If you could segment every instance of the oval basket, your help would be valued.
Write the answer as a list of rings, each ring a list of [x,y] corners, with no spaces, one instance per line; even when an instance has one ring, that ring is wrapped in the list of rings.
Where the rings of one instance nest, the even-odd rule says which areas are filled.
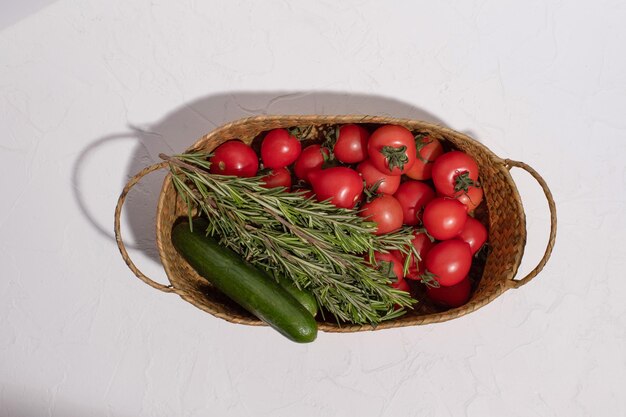
[[[326,321],[319,321],[319,329],[328,332],[352,332],[418,325],[447,321],[470,313],[487,304],[509,289],[518,288],[532,280],[543,268],[551,255],[556,235],[556,207],[548,186],[536,171],[524,163],[500,158],[483,145],[466,135],[450,129],[422,121],[378,116],[290,116],[260,116],[242,119],[225,125],[200,138],[188,151],[210,151],[227,140],[239,139],[249,144],[263,132],[271,129],[298,126],[319,126],[350,123],[402,125],[410,130],[423,132],[473,156],[479,164],[481,183],[484,189],[485,218],[489,232],[489,249],[480,276],[475,279],[476,285],[469,302],[460,307],[443,311],[432,306],[419,307],[398,319],[384,322],[375,327],[365,325],[337,324],[328,316]],[[159,197],[156,222],[157,244],[162,263],[171,284],[165,285],[159,284],[143,274],[131,260],[124,246],[120,231],[121,208],[129,191],[144,175],[166,167],[165,162],[147,167],[129,180],[119,198],[115,213],[115,229],[116,239],[123,258],[135,275],[150,286],[165,292],[176,293],[185,300],[204,311],[230,322],[249,325],[265,325],[224,296],[196,273],[177,252],[171,242],[171,232],[174,222],[187,213],[186,208],[175,192],[170,175],[166,176]],[[545,252],[539,263],[527,276],[518,280],[514,279],[522,258],[526,241],[525,215],[518,191],[509,171],[513,167],[518,167],[527,171],[538,181],[548,201],[551,224],[549,239]]]

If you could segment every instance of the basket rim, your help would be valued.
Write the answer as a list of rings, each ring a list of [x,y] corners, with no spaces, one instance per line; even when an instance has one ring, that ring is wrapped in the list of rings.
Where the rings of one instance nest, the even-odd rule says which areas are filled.
[[[502,279],[496,289],[491,292],[489,297],[471,301],[462,306],[441,312],[418,316],[413,316],[409,319],[385,321],[376,326],[368,325],[342,324],[318,321],[318,329],[327,332],[347,332],[370,331],[443,322],[464,316],[485,306],[512,287],[508,282],[515,282],[513,279],[517,273],[523,256],[526,242],[526,219],[519,191],[509,171],[510,167],[505,159],[501,158],[479,141],[463,133],[438,124],[416,119],[394,117],[379,115],[348,114],[342,115],[320,115],[277,114],[273,115],[261,115],[242,118],[223,124],[196,140],[185,152],[189,152],[203,148],[202,144],[226,131],[245,124],[265,122],[281,122],[285,127],[309,124],[328,124],[365,123],[376,124],[394,124],[408,126],[413,130],[420,129],[434,130],[448,137],[452,136],[472,143],[481,149],[498,168],[511,190],[517,212],[523,226],[521,246],[515,255],[512,267],[506,274],[506,279]],[[159,255],[168,279],[172,283],[171,274],[173,274],[170,263],[165,254],[160,225],[167,190],[172,186],[171,174],[168,173],[163,181],[157,206],[156,231]],[[256,318],[242,319],[197,303],[183,292],[177,294],[186,301],[212,315],[233,323],[251,325],[266,325]]]

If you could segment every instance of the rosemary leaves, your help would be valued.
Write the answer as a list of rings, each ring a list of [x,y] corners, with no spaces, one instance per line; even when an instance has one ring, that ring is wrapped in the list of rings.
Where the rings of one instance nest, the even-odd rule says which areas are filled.
[[[372,233],[375,225],[358,216],[356,210],[338,208],[329,203],[306,198],[302,192],[287,193],[281,188],[263,188],[259,177],[245,178],[209,174],[208,154],[194,153],[174,156],[160,155],[168,161],[174,187],[187,206],[190,218],[194,211],[208,219],[208,227],[206,233],[220,239],[220,243],[232,249],[242,257],[242,261],[249,262],[273,275],[290,279],[297,287],[310,291],[316,298],[320,306],[340,323],[373,324],[400,316],[414,301],[408,293],[392,288],[389,284],[395,278],[388,268],[372,269],[373,252],[399,250],[405,254],[411,250],[412,228],[406,228],[394,233],[377,236]],[[413,250],[415,256],[420,256]]]

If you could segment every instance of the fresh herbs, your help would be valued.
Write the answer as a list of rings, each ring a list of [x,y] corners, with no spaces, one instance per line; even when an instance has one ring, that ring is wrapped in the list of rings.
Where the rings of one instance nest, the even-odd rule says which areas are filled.
[[[355,210],[337,208],[328,202],[319,202],[305,197],[303,192],[288,193],[281,188],[269,189],[262,187],[259,177],[245,178],[209,174],[208,154],[195,153],[173,156],[160,155],[168,161],[174,186],[187,207],[190,218],[195,209],[210,222],[206,233],[220,238],[221,244],[231,248],[247,261],[277,276],[283,276],[293,281],[297,287],[311,291],[320,305],[340,322],[375,325],[381,321],[398,317],[414,302],[408,293],[390,287],[389,273],[371,268],[374,252],[397,250],[419,256],[410,243],[413,236],[411,228],[405,228],[395,233],[377,236],[372,233],[376,225],[358,216]]]

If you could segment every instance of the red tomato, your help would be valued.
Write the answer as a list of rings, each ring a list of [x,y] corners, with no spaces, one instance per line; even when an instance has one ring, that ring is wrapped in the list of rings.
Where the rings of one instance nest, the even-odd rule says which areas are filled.
[[[321,169],[325,159],[324,154],[328,157],[330,151],[326,148],[322,148],[318,143],[307,147],[303,150],[295,162],[294,169],[295,175],[300,179],[307,181],[309,172],[313,170],[319,170]]]
[[[274,129],[267,133],[261,144],[261,157],[264,167],[272,169],[281,168],[291,164],[299,157],[301,150],[301,145],[298,139],[292,135],[285,129]]]
[[[458,283],[466,277],[471,267],[472,257],[470,249],[468,244],[458,239],[451,239],[435,244],[433,248],[427,254],[425,260],[426,269],[431,273],[435,275],[438,282],[443,286],[451,286]]]
[[[414,136],[409,130],[401,126],[393,125],[385,125],[378,128],[371,136],[368,143],[368,152],[369,158],[374,166],[381,172],[389,175],[400,175],[406,173],[415,162],[416,156],[416,148]]]
[[[439,156],[443,154],[443,148],[440,142],[437,140],[428,136],[424,136],[416,140],[417,153],[417,157],[414,164],[406,173],[407,176],[413,179],[420,180],[429,180],[432,176],[432,167],[434,162]]]
[[[464,227],[457,237],[459,239],[463,241],[469,245],[472,255],[474,255],[483,245],[486,242],[488,234],[485,226],[473,217],[468,216]]]
[[[367,187],[370,188],[376,184],[379,184],[375,192],[386,194],[394,194],[400,185],[401,176],[393,176],[384,174],[376,169],[370,160],[365,160],[358,165],[356,169],[361,175],[364,180]]]
[[[291,174],[287,168],[283,167],[275,170],[271,170],[269,174],[261,178],[264,184],[264,188],[271,188],[284,187],[288,191],[290,190],[292,182],[291,179]]]
[[[363,205],[359,215],[365,218],[369,221],[373,222],[377,224],[377,228],[374,234],[379,235],[389,233],[397,230],[402,227],[403,214],[401,205],[393,196],[387,195],[382,195],[370,202]]]
[[[363,190],[363,181],[357,172],[352,169],[345,167],[334,167],[323,170],[311,171],[308,176],[318,201],[322,201],[330,199],[331,203],[340,208],[353,208],[360,198]]]
[[[259,164],[257,155],[251,147],[238,140],[233,140],[223,143],[214,150],[213,155],[209,160],[211,164],[209,173],[223,175],[229,175],[241,177],[254,177],[257,173]]]
[[[418,225],[421,221],[421,215],[424,208],[435,196],[434,190],[426,184],[418,181],[411,180],[405,182],[400,185],[394,196],[401,204],[403,212],[403,222],[407,225]]]
[[[395,282],[391,283],[391,285],[392,287],[402,291],[409,292],[410,292],[410,288],[408,283],[407,283],[406,279],[400,279]]]
[[[443,198],[436,198],[429,203],[424,209],[423,220],[424,226],[430,235],[439,240],[445,240],[450,239],[456,236],[460,233],[464,226],[468,217],[465,206],[455,199]]]
[[[468,187],[476,184],[478,177],[478,166],[476,162],[472,157],[465,153],[460,151],[453,151],[444,154],[437,158],[432,167],[432,177],[436,190],[444,196],[453,197],[457,196],[459,192],[467,191]]]
[[[467,277],[455,285],[449,286],[442,286],[438,288],[431,287],[427,287],[427,295],[430,299],[438,304],[451,308],[458,307],[465,304],[469,300],[471,291],[471,281]]]
[[[421,280],[420,276],[424,271],[425,258],[429,251],[435,244],[430,239],[426,233],[420,232],[415,232],[413,240],[410,242],[420,256],[421,261],[417,262],[414,256],[411,256],[411,259],[409,263],[408,273],[406,274],[405,279]],[[406,258],[398,251],[393,251],[394,254],[402,259],[403,265]]]
[[[389,272],[388,275],[392,281],[399,281],[403,280],[404,276],[403,271],[403,265],[400,259],[391,253],[387,253],[375,252],[374,255],[375,264],[374,267],[376,269],[383,269],[384,273]],[[365,255],[366,261],[370,261],[368,255]],[[390,263],[392,265],[387,265]]]
[[[336,159],[343,163],[350,164],[361,162],[367,158],[367,144],[369,137],[369,132],[361,126],[353,124],[348,124],[340,127],[339,130],[338,137],[333,150]]]
[[[456,199],[466,206],[468,213],[472,213],[476,208],[483,200],[483,191],[482,187],[469,186],[467,191],[460,192]]]

